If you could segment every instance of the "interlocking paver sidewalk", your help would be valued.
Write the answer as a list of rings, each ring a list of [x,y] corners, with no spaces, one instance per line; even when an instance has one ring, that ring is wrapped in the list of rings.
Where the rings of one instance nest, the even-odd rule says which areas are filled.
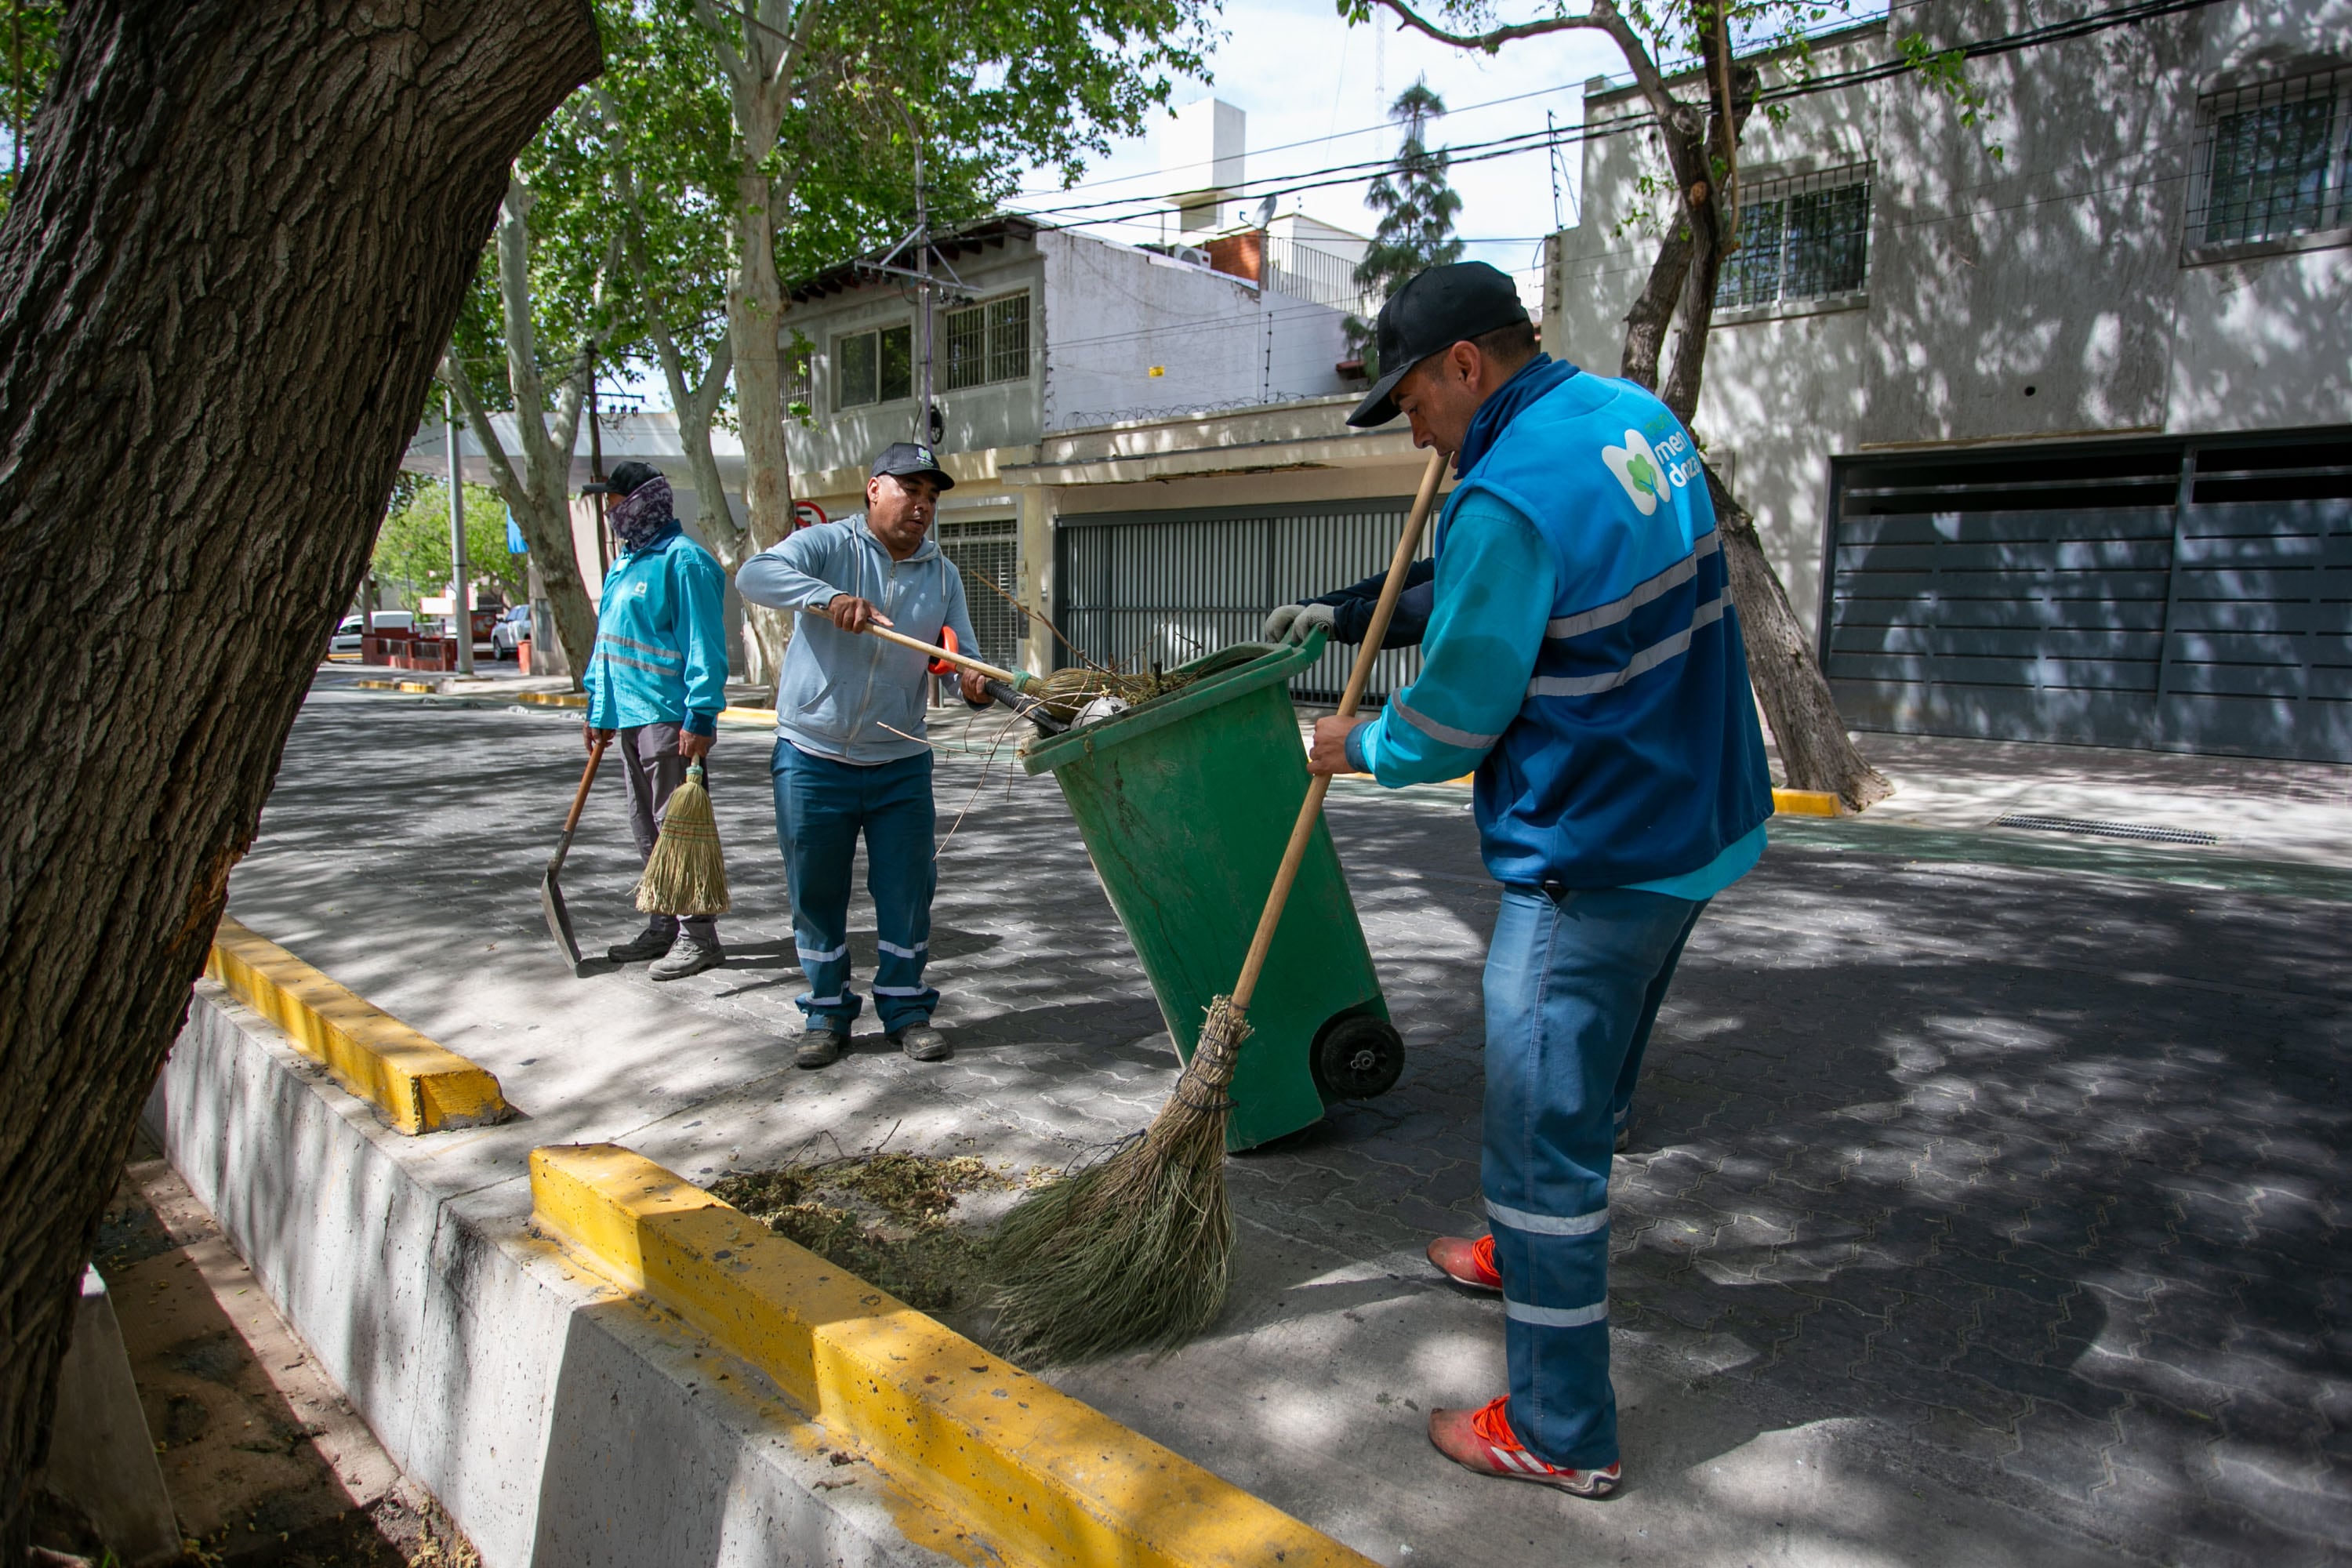
[[[1495,905],[1461,791],[1389,795],[1343,784],[1330,816],[1411,1065],[1394,1092],[1229,1166],[1244,1237],[1234,1305],[1213,1334],[1176,1356],[1057,1372],[1055,1381],[1388,1563],[2320,1563],[2344,1559],[2352,1515],[2352,1268],[2344,1258],[2352,878],[2308,864],[2284,882],[2251,859],[2039,844],[2021,855],[1968,826],[1797,825],[1701,924],[1654,1047],[1613,1190],[1612,1319],[1631,1488],[1603,1507],[1456,1473],[1426,1448],[1425,1410],[1499,1391],[1501,1336],[1492,1306],[1434,1284],[1419,1252],[1431,1235],[1478,1226],[1479,967]],[[933,965],[961,1049],[944,1068],[910,1065],[870,1036],[836,1068],[800,1075],[787,1066],[796,991],[760,734],[724,733],[711,772],[737,900],[730,968],[660,987],[635,971],[573,980],[547,954],[531,890],[578,764],[577,721],[392,697],[317,696],[298,724],[259,843],[232,885],[238,917],[500,1075],[539,1140],[615,1136],[690,1173],[758,1163],[820,1136],[1052,1161],[1142,1124],[1173,1079],[1162,1025],[1050,781],[1024,779],[1005,755],[943,747],[939,784],[944,847]],[[593,807],[566,877],[575,919],[600,942],[625,933],[631,872],[616,807]]]

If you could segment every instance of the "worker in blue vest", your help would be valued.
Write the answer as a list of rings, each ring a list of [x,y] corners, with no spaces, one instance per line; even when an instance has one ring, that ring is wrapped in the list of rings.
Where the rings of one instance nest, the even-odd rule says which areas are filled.
[[[1466,262],[1419,273],[1386,302],[1376,323],[1380,376],[1348,422],[1364,427],[1408,416],[1416,445],[1450,455],[1459,479],[1435,524],[1433,593],[1419,675],[1369,721],[1327,718],[1317,723],[1309,764],[1316,773],[1365,772],[1391,787],[1474,773],[1483,858],[1503,889],[1484,979],[1486,1026],[1482,1185],[1489,1235],[1432,1242],[1432,1263],[1461,1285],[1500,1294],[1506,1324],[1508,1391],[1482,1408],[1433,1411],[1429,1433],[1443,1454],[1471,1469],[1598,1499],[1616,1490],[1622,1475],[1607,1334],[1608,1190],[1616,1110],[1629,1101],[1647,1039],[1685,943],[1707,902],[1758,863],[1771,805],[1761,737],[1706,480],[1690,434],[1654,395],[1633,383],[1590,374],[1543,354],[1512,280],[1491,266]]]
[[[609,480],[584,490],[616,497],[607,520],[623,549],[600,590],[596,642],[583,684],[589,700],[585,738],[615,737],[632,831],[642,864],[652,854],[670,795],[712,745],[729,670],[723,616],[724,573],[711,554],[682,532],[667,479],[649,464],[633,460],[615,465]],[[714,917],[654,916],[639,934],[606,952],[615,964],[652,960],[649,977],[665,982],[698,973],[725,962]]]

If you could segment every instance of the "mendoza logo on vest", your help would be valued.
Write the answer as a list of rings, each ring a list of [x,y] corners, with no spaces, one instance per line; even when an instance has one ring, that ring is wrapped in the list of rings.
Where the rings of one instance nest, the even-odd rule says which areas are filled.
[[[1697,469],[1696,462],[1688,458],[1690,442],[1679,428],[1665,436],[1654,448],[1640,431],[1626,429],[1623,446],[1603,445],[1601,456],[1641,514],[1649,517],[1666,498],[1665,484],[1685,487]]]

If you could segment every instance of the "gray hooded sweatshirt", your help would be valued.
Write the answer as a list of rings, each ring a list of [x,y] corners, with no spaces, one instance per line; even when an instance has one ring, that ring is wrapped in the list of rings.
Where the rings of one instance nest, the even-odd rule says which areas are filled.
[[[847,763],[871,766],[901,759],[925,751],[926,657],[872,636],[842,632],[819,614],[798,615],[780,675],[776,701],[779,735],[804,752]],[[817,610],[843,593],[867,599],[899,632],[938,644],[942,626],[953,630],[960,650],[976,648],[960,573],[929,535],[912,557],[895,562],[860,514],[798,531],[740,566],[735,585],[750,603],[790,611]]]

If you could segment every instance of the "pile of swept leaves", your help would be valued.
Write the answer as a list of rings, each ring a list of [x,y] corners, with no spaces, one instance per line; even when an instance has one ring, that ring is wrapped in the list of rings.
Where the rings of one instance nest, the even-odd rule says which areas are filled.
[[[711,1184],[713,1194],[786,1237],[922,1310],[950,1311],[975,1305],[982,1292],[983,1230],[954,1222],[960,1198],[971,1193],[1019,1187],[1019,1179],[974,1157],[870,1152],[730,1175]]]

